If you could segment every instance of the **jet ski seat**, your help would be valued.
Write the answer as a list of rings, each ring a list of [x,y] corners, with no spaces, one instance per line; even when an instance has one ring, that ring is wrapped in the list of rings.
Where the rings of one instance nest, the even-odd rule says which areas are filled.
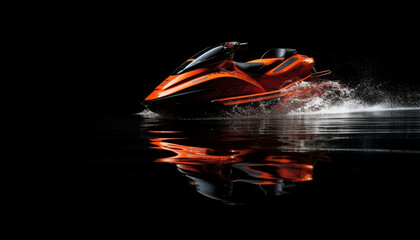
[[[264,66],[264,63],[260,62],[254,62],[256,63],[248,62],[235,62],[235,65],[241,70],[245,72],[251,73],[255,73],[259,71],[258,70]]]

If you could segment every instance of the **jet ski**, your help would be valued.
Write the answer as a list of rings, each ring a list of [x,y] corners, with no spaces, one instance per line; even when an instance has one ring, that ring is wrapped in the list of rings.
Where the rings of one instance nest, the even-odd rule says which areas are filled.
[[[276,48],[266,51],[261,58],[245,62],[233,61],[235,51],[245,51],[248,47],[248,43],[234,42],[226,42],[219,45],[206,48],[191,57],[178,67],[172,74],[156,87],[152,93],[145,98],[144,104],[147,108],[156,113],[169,116],[188,115],[213,115],[221,112],[239,108],[246,109],[250,108],[257,109],[261,107],[268,108],[274,108],[284,100],[299,96],[298,92],[287,90],[299,82],[310,80],[330,74],[331,70],[315,71],[313,58],[297,53],[296,49],[286,48]]]

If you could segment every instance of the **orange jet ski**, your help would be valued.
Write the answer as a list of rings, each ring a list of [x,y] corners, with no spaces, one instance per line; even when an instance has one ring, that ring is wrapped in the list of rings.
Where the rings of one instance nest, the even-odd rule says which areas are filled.
[[[309,80],[330,74],[329,70],[316,72],[314,66],[314,59],[297,53],[296,49],[284,48],[277,48],[266,51],[261,58],[246,62],[238,62],[233,60],[235,51],[248,49],[248,43],[232,42],[227,42],[222,44],[206,48],[190,58],[176,69],[171,75],[155,88],[153,92],[145,98],[145,106],[154,112],[164,115],[176,116],[181,115],[215,115],[222,111],[243,108],[252,108],[257,109],[261,107],[268,108],[273,107],[285,100],[294,96],[295,91],[287,91],[290,87],[302,81]]]

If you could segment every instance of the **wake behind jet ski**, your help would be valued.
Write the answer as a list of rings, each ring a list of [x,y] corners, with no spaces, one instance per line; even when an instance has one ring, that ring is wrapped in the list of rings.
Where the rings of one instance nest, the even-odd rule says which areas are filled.
[[[233,60],[235,51],[248,49],[248,43],[232,42],[227,42],[222,44],[204,49],[190,58],[176,69],[171,75],[155,88],[153,92],[145,98],[145,105],[152,111],[164,115],[213,115],[223,110],[228,110],[234,108],[258,108],[262,106],[271,108],[290,98],[299,97],[299,92],[287,90],[292,86],[302,81],[309,80],[330,74],[332,72],[328,70],[318,72],[314,71],[314,59],[297,53],[296,49],[284,48],[277,48],[269,50],[263,54],[261,58],[246,62],[238,62]]]

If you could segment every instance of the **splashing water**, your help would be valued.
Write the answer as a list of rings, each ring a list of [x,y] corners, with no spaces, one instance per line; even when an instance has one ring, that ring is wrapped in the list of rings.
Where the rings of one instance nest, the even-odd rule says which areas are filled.
[[[374,84],[370,82],[364,82],[353,88],[345,86],[336,81],[331,80],[322,83],[302,82],[295,85],[288,91],[300,91],[309,88],[313,88],[319,91],[323,91],[323,94],[312,98],[297,98],[290,101],[295,102],[305,102],[296,108],[288,108],[288,114],[328,114],[343,113],[360,112],[383,111],[410,109],[420,109],[420,93],[416,91],[409,92],[410,89],[399,89],[399,91],[394,93],[384,90],[383,86]]]
[[[161,116],[157,113],[153,112],[147,108],[142,111],[136,114],[137,115],[138,115],[142,117],[150,119],[154,118],[158,118]]]

